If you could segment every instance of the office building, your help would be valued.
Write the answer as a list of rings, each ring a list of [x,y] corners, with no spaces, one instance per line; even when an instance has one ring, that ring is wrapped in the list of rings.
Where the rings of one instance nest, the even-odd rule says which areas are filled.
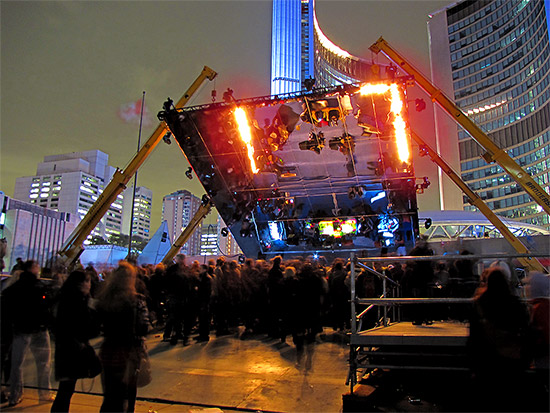
[[[172,245],[186,227],[201,205],[201,199],[186,190],[179,190],[163,197],[162,217],[162,221],[167,221],[169,235]],[[191,256],[200,255],[200,244],[201,238],[200,231],[194,231],[187,243],[183,245],[181,252]]]
[[[489,1],[460,1],[432,14],[428,23],[432,73],[433,80],[447,95],[455,100],[459,107],[479,125],[499,147],[505,149],[546,191],[550,193],[550,50],[547,1],[525,1],[493,0]],[[457,130],[447,139],[458,139],[462,178],[474,189],[494,212],[504,217],[549,228],[549,216],[496,164],[488,164],[482,157],[484,151],[464,130]],[[464,209],[468,211],[477,210],[464,199]]]
[[[238,255],[243,253],[231,231],[228,231],[226,235],[225,234],[224,228],[226,228],[226,225],[220,215],[218,215],[217,222],[218,243],[219,247],[219,253],[217,254],[228,256],[233,258]]]
[[[215,256],[225,256],[231,259],[235,259],[238,255],[242,254],[242,250],[240,248],[231,231],[222,231],[226,226],[220,215],[218,213],[216,224],[210,224],[204,223],[201,228],[201,251],[200,255]]]
[[[83,218],[110,180],[116,169],[108,164],[108,154],[97,150],[45,156],[43,162],[39,163],[35,176],[17,177],[14,192],[14,198],[41,207],[74,215],[80,219]],[[122,230],[123,202],[123,196],[121,193],[112,204],[108,211],[91,234],[107,238],[113,234],[120,234]]]
[[[147,240],[151,238],[151,227],[152,195],[152,191],[146,187],[138,186],[135,191],[135,195],[133,205],[133,213],[132,236],[137,236]],[[130,228],[130,223],[132,215],[132,198],[134,194],[134,189],[132,184],[123,192],[123,206],[122,229],[122,234],[129,234]]]
[[[201,227],[201,236],[200,255],[207,256],[216,256],[220,255],[220,251],[218,245],[218,240],[219,234],[217,225],[207,224],[203,224]]]

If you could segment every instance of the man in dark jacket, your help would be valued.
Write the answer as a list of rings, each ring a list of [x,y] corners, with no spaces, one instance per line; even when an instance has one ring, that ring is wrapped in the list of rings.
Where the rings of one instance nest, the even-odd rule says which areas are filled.
[[[170,345],[176,345],[179,340],[184,338],[183,331],[183,325],[184,307],[187,287],[188,283],[186,278],[188,270],[185,260],[185,254],[178,254],[176,257],[176,263],[171,266],[167,269],[164,281],[167,295],[167,319],[164,332],[164,341],[170,341]]]
[[[9,406],[14,406],[22,401],[23,387],[22,370],[25,357],[29,346],[33,354],[37,367],[39,400],[44,401],[50,401],[54,399],[50,391],[50,340],[48,331],[49,315],[48,295],[45,287],[38,277],[40,270],[40,265],[36,261],[30,260],[25,262],[19,280],[5,290],[2,295],[2,302],[3,318],[9,322],[9,326],[2,326],[2,328],[11,328],[13,332],[12,353],[12,361],[10,377],[11,383],[9,401]]]

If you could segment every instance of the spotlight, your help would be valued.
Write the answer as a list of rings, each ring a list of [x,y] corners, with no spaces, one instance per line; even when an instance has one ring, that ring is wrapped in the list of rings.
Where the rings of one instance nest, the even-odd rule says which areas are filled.
[[[239,254],[238,261],[241,264],[245,263],[246,258],[245,256],[241,254],[240,256]]]
[[[252,234],[251,230],[252,230],[250,221],[246,220],[243,220],[240,231],[240,236],[244,238],[247,237],[252,236]]]
[[[163,109],[168,112],[169,111],[173,108],[173,100],[168,97],[166,101],[163,104]]]
[[[193,178],[192,173],[192,167],[189,167],[185,173],[186,177],[191,180]]]
[[[228,88],[223,94],[222,99],[223,97],[224,102],[229,103],[235,101],[233,94],[234,91],[232,89]]]
[[[307,91],[311,91],[313,88],[315,84],[315,79],[310,77],[310,78],[304,80],[303,83],[303,84]]]
[[[426,109],[426,104],[423,98],[418,98],[416,99],[415,100],[415,108],[417,112],[420,112]]]
[[[201,199],[202,204],[205,205],[207,205],[210,201],[210,197],[209,199],[208,195],[204,194]]]
[[[170,131],[169,131],[162,137],[164,138],[162,138],[165,143],[169,145],[171,144],[171,139],[170,139],[172,135]]]
[[[223,237],[227,237],[229,233],[229,231],[227,227],[225,227],[221,229],[221,234]]]
[[[317,134],[312,132],[309,137],[308,140],[300,142],[299,145],[300,150],[310,150],[320,154],[322,149],[325,145],[325,140],[324,135],[321,131]]]
[[[432,220],[431,218],[427,218],[425,221],[425,228],[428,229],[430,228],[432,224]]]

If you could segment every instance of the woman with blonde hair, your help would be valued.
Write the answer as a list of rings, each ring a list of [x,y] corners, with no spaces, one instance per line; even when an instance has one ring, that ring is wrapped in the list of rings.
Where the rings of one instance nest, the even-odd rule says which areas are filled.
[[[99,295],[97,307],[103,330],[104,338],[100,351],[100,358],[103,366],[102,377],[104,399],[100,412],[134,412],[137,392],[137,374],[140,367],[141,352],[146,351],[145,340],[149,324],[147,307],[144,295],[136,293],[136,269],[129,263],[121,261],[118,266],[112,273]]]

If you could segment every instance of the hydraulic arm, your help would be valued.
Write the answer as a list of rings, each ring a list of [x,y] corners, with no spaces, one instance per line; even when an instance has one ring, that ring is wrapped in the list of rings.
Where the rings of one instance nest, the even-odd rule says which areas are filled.
[[[72,265],[78,258],[83,250],[82,244],[103,217],[117,197],[124,189],[135,173],[151,153],[169,129],[166,123],[162,120],[155,130],[147,141],[133,158],[124,170],[117,169],[110,182],[69,237],[65,242],[62,248],[58,253],[67,265]],[[217,73],[205,66],[199,76],[175,105],[177,110],[185,106],[191,97],[199,88],[206,79],[212,80],[216,77]]]
[[[413,76],[415,81],[425,92],[429,94],[432,100],[437,102],[450,116],[466,130],[476,142],[486,150],[486,153],[482,156],[488,163],[495,162],[501,166],[532,198],[537,204],[541,206],[546,213],[550,215],[550,195],[522,168],[503,150],[499,147],[450,99],[446,96],[425,77],[387,43],[381,36],[369,49],[375,53],[383,52],[389,58],[409,74]]]
[[[201,222],[208,214],[211,210],[212,206],[211,200],[207,196],[203,196],[203,201],[195,214],[191,219],[189,223],[174,243],[161,262],[166,265],[170,265],[175,257],[182,247],[189,239],[195,230]]]
[[[442,171],[446,173],[449,178],[461,189],[468,198],[471,205],[476,206],[512,246],[520,254],[526,254],[530,253],[526,246],[521,242],[499,218],[484,202],[476,193],[472,191],[456,172],[439,156],[436,151],[423,141],[415,132],[411,131],[411,136],[415,142],[419,145],[421,151],[430,157],[433,162],[437,164]],[[521,264],[533,271],[547,272],[545,268],[536,258],[518,258]]]

